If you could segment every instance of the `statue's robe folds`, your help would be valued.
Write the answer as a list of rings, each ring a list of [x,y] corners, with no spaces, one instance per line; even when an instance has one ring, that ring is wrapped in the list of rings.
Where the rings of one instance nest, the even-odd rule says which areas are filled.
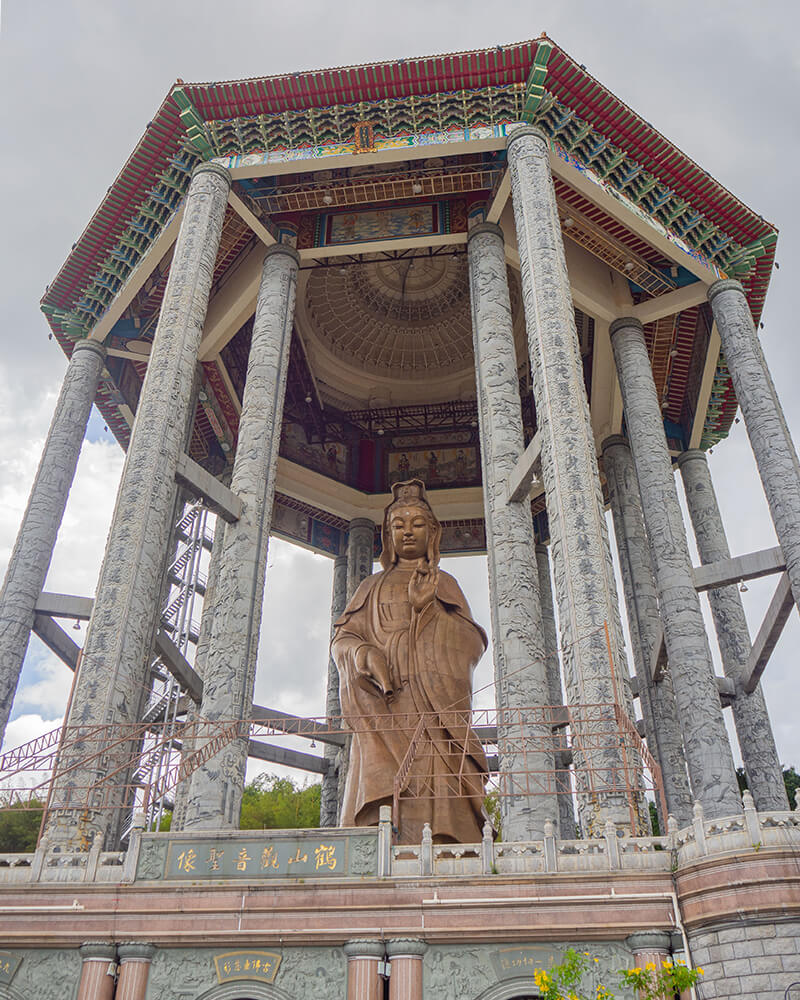
[[[421,717],[424,721],[400,803],[399,843],[420,843],[423,824],[429,822],[436,842],[474,843],[480,840],[484,818],[482,806],[488,768],[482,746],[469,725],[473,671],[486,647],[486,634],[472,619],[468,604],[454,577],[440,571],[437,595],[420,613],[412,611],[407,588],[415,567],[402,564],[364,579],[336,624],[331,650],[340,675],[340,696],[343,716],[353,732],[341,820],[343,826],[376,825],[380,805],[391,803],[395,778],[407,757],[411,741]],[[395,696],[388,701],[357,667],[358,650],[368,644],[382,650],[388,664]]]

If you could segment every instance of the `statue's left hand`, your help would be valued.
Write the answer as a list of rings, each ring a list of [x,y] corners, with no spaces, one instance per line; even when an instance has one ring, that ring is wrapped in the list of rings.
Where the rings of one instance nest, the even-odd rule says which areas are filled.
[[[410,579],[408,589],[410,602],[414,611],[420,612],[435,598],[439,577],[439,570],[435,567],[431,567],[427,560],[423,558],[418,561],[417,566]]]

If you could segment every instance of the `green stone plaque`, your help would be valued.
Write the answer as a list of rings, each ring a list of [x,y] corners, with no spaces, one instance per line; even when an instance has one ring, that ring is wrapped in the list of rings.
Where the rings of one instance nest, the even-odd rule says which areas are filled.
[[[0,951],[0,984],[10,984],[21,963],[22,958],[17,956],[12,953],[4,951]]]

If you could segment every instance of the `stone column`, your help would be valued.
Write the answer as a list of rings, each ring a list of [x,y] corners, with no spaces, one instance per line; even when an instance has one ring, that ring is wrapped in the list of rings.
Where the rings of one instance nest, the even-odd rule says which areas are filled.
[[[539,587],[540,604],[544,639],[549,704],[555,706],[563,705],[563,697],[561,681],[557,630],[550,574],[549,547],[545,544],[537,543],[535,549]],[[556,786],[558,790],[558,831],[561,839],[575,839],[576,829],[569,766],[563,762],[563,754],[556,754]]]
[[[372,574],[374,561],[375,523],[367,518],[356,518],[349,523],[348,530],[345,608],[363,580]],[[345,745],[337,751],[338,791],[337,816],[341,809],[349,763],[350,739],[348,735]]]
[[[194,669],[203,679],[210,640],[215,604],[215,594],[222,552],[222,544],[225,522],[218,517],[215,526],[215,532],[208,569],[205,596],[204,594],[199,636],[194,659]],[[191,777],[190,773],[176,784],[172,819],[170,829],[177,832],[184,829]],[[181,752],[182,759],[187,761],[197,748],[197,741],[192,735],[184,737]],[[197,726],[199,719],[199,706],[191,702],[186,715],[186,723]]]
[[[119,944],[117,950],[120,964],[118,981],[115,1000],[145,1000],[148,979],[151,962],[156,949],[154,945],[146,943],[129,942]]]
[[[105,348],[95,341],[83,340],[74,346],[23,518],[10,559],[0,597],[0,743],[4,736],[34,619],[34,607],[43,588],[74,475],[105,355]]]
[[[639,932],[629,936],[625,942],[633,954],[633,966],[644,969],[646,965],[651,963],[660,971],[662,962],[670,959],[671,937],[667,931],[649,930]]]
[[[192,413],[191,403],[197,357],[230,186],[229,171],[209,162],[195,167],[188,194],[122,477],[68,720],[71,725],[137,723],[148,688],[145,675],[161,609],[159,603],[164,557],[169,542],[176,489],[175,471]],[[85,800],[85,787],[121,766],[119,755],[130,756],[123,744],[114,759],[97,757],[89,766],[71,772],[55,787],[47,829],[62,841],[74,841]],[[91,812],[82,821],[90,830],[108,830],[112,806]],[[126,791],[122,782],[118,794],[122,805]],[[72,817],[60,810],[74,807]],[[87,749],[76,747],[76,757]]]
[[[346,604],[353,596],[360,583],[367,577],[373,573],[375,525],[369,518],[356,518],[349,523],[348,530]]]
[[[82,962],[81,976],[78,988],[77,1000],[113,1000],[115,992],[116,948],[114,944],[106,942],[88,942],[80,946]]]
[[[787,809],[787,799],[782,770],[761,685],[751,695],[745,692],[746,666],[751,649],[750,635],[740,595],[736,584],[710,590],[708,595],[716,630],[725,675],[733,680],[735,689],[732,712],[749,787],[758,811]],[[693,448],[683,453],[678,460],[701,562],[707,564],[730,558],[730,552],[705,453]]]
[[[525,125],[516,129],[508,139],[508,157],[537,420],[542,442],[542,469],[551,534],[551,548],[561,631],[566,694],[570,706],[609,705],[590,728],[608,731],[616,726],[612,703],[624,704],[623,684],[625,671],[621,627],[585,382],[549,160],[548,140],[540,130]],[[626,774],[622,752],[606,738],[602,747],[589,749],[575,764],[581,786],[580,806],[587,834],[600,833],[607,819],[630,825],[629,799],[616,787],[635,784],[635,775]]]
[[[726,279],[715,282],[707,292],[720,336],[723,353],[728,366],[764,489],[779,542],[783,550],[795,603],[800,607],[800,464],[754,325],[742,285],[736,280]]]
[[[339,785],[338,764],[341,749],[334,744],[326,743],[323,754],[329,768],[322,778],[320,806],[320,827],[335,827],[338,819],[338,789]],[[347,555],[335,558],[333,572],[331,610],[331,637],[335,622],[343,612],[346,606],[347,572]],[[326,715],[329,725],[339,725],[341,714],[338,671],[332,657],[329,652],[326,697]]]
[[[648,745],[661,769],[667,811],[684,827],[692,821],[692,803],[671,672],[667,670],[658,684],[652,681],[651,663],[654,644],[661,641],[661,621],[648,541],[644,525],[641,500],[630,445],[624,437],[616,434],[603,441],[602,454],[614,526],[640,700]],[[662,835],[667,833],[667,819],[657,801]]]
[[[641,323],[632,317],[613,321],[610,331],[636,473],[641,494],[644,522],[649,542],[668,659],[674,673],[673,682],[692,792],[710,819],[742,811],[733,760],[720,705],[715,674],[698,595],[694,587],[690,557],[663,425],[663,421]]]
[[[510,300],[507,280],[503,231],[493,223],[481,223],[471,230],[467,244],[478,403],[494,661],[501,783],[502,838],[507,842],[543,839],[545,821],[557,819],[558,811],[553,779],[554,763],[550,714],[543,706],[550,705],[531,512],[527,497],[520,502],[508,502],[508,480],[524,450],[522,419]]]
[[[289,245],[277,244],[267,249],[256,307],[231,488],[244,504],[239,520],[225,525],[217,580],[209,646],[204,669],[204,685],[200,713],[204,721],[245,720],[251,717],[268,547],[296,291],[298,253]],[[185,829],[238,828],[249,742],[249,725],[244,725],[238,736],[192,773]]]
[[[384,993],[383,981],[378,972],[379,963],[384,959],[385,948],[382,941],[371,939],[353,939],[345,943],[343,949],[347,957],[347,1000],[383,1000]]]
[[[390,961],[389,1000],[423,1000],[423,957],[428,945],[423,940],[412,938],[389,939],[386,944],[386,953]]]

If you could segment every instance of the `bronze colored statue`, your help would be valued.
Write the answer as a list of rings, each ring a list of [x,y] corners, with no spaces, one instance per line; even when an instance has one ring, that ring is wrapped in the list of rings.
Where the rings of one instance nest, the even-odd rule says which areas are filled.
[[[342,713],[353,733],[341,821],[343,826],[368,826],[377,824],[379,805],[391,804],[395,779],[403,764],[410,765],[406,793],[400,800],[399,843],[420,843],[424,822],[430,823],[435,842],[478,842],[485,817],[482,810],[487,765],[482,746],[469,725],[473,671],[486,647],[486,634],[473,620],[467,602],[455,579],[438,568],[441,527],[428,504],[423,482],[414,479],[393,485],[393,502],[386,508],[382,531],[381,572],[364,579],[336,624],[331,650],[339,672]],[[408,748],[416,731],[415,753]]]

